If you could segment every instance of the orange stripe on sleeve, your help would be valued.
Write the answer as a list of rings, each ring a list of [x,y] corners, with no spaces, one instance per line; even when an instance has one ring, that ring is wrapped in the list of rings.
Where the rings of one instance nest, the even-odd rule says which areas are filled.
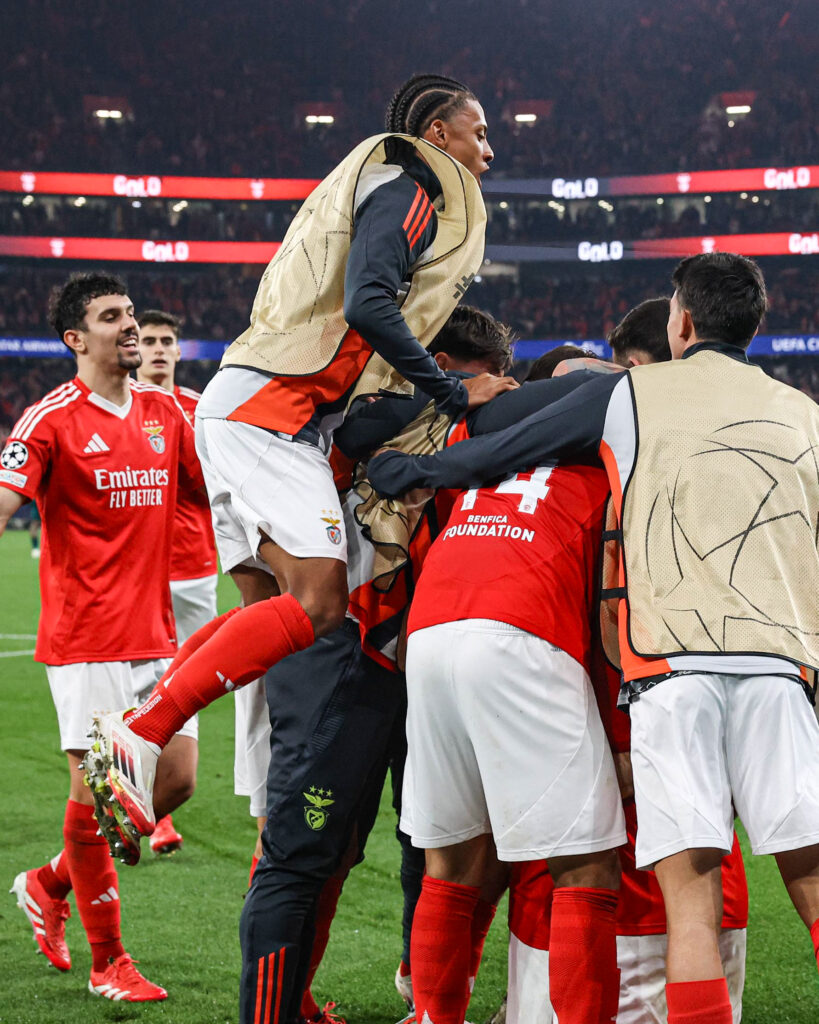
[[[432,205],[428,204],[425,216],[423,220],[420,224],[414,231],[412,235],[409,239],[409,246],[411,250],[422,235],[432,215],[433,209]]]
[[[424,191],[419,184],[416,184],[416,194],[413,202],[402,226],[405,232],[407,231],[414,217],[419,204],[425,195]]]
[[[420,205],[416,214],[412,222],[406,232],[408,240],[415,232],[419,223],[423,220],[428,211],[431,207],[431,204],[425,194],[424,199]]]

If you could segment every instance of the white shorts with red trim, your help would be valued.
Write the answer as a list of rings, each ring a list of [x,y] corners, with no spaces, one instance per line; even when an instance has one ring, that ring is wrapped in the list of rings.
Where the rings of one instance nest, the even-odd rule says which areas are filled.
[[[90,733],[94,713],[114,711],[138,706],[146,700],[170,663],[170,658],[148,660],[81,663],[56,666],[45,665],[47,676],[57,714],[62,750],[88,750]],[[194,715],[176,734],[194,738],[198,738],[198,719]]]
[[[618,1024],[665,1024],[667,1019],[665,958],[667,943],[666,933],[643,936],[617,936],[618,966],[621,972],[619,1009],[616,1020]],[[508,971],[507,1024],[557,1024],[549,994],[549,951],[530,947],[510,933]],[[725,929],[720,934],[719,947],[732,1005],[734,1024],[740,1023],[745,975],[746,943],[746,929]]]
[[[270,570],[257,553],[263,533],[290,554],[300,558],[325,557],[346,562],[347,548],[344,521],[329,462],[316,446],[281,439],[269,431],[245,423],[196,417],[196,444],[210,500],[216,544],[224,573],[242,564]]]
[[[408,703],[408,751],[401,827],[419,848],[446,847],[491,831],[501,861],[521,861],[606,850],[623,844],[627,838],[613,761],[587,673],[572,657],[543,639],[502,622],[472,618],[416,630],[409,638],[407,661]]]
[[[270,745],[271,727],[263,677],[235,691],[234,791],[236,795],[250,797],[250,815],[256,818],[267,816],[267,777],[270,758]]]
[[[214,574],[204,577],[191,579],[170,581],[170,587],[177,632],[177,641],[179,645],[185,642],[193,633],[217,616],[217,587],[218,575]]]
[[[635,855],[638,869],[650,869],[660,860],[688,848],[710,848],[729,852],[733,843],[734,806],[747,831],[755,854],[785,852],[819,843],[819,724],[799,682],[786,676],[747,676],[716,674],[676,674],[643,693],[630,707],[632,758],[638,824]]]

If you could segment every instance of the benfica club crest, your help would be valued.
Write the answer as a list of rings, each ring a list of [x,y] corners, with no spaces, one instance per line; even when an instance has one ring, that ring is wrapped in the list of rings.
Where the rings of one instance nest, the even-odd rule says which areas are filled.
[[[323,830],[329,817],[329,812],[325,809],[335,802],[332,798],[332,791],[321,789],[311,786],[308,792],[303,793],[304,798],[308,801],[309,806],[304,806],[304,815],[306,823],[311,830],[318,831]]]
[[[164,425],[156,422],[145,422],[143,429],[146,433],[149,443],[154,451],[160,455],[165,452],[166,444],[165,439],[163,435]]]
[[[319,518],[324,522],[330,524],[326,528],[328,537],[333,544],[340,545],[342,541],[342,533],[339,527],[341,519],[333,516],[331,512],[324,510],[325,515]]]

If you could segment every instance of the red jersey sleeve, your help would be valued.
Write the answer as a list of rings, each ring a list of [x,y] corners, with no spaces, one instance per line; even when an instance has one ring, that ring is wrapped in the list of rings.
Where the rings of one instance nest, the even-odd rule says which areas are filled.
[[[193,428],[181,407],[177,401],[180,417],[183,421],[180,437],[179,453],[180,475],[180,486],[195,491],[204,487],[204,479],[198,457],[195,448],[195,436]]]
[[[37,403],[25,412],[13,429],[0,455],[0,484],[22,495],[29,500],[35,500],[49,474],[55,437],[52,426],[44,419],[37,416],[38,407],[43,403]]]

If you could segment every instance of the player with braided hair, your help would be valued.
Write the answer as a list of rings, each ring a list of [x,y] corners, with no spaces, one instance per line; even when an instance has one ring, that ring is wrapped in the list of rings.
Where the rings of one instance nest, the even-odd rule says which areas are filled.
[[[403,133],[422,137],[435,118],[447,122],[470,101],[477,103],[477,98],[466,85],[452,78],[429,74],[417,74],[401,86],[389,103],[385,120],[385,127],[388,132]]]
[[[484,373],[465,382],[446,375],[426,350],[482,265],[485,216],[478,180],[492,161],[483,111],[469,89],[426,75],[420,92],[414,79],[396,94],[392,114],[401,128],[425,126],[423,137],[394,132],[364,140],[333,170],[304,203],[260,282],[248,329],[227,350],[220,371],[205,390],[196,413],[197,448],[211,501],[219,559],[240,587],[244,607],[217,619],[190,637],[142,709],[102,715],[98,722],[87,774],[101,805],[100,824],[115,852],[138,856],[139,839],[154,829],[151,792],[157,756],[181,723],[224,693],[243,686],[286,657],[333,633],[343,625],[348,602],[345,524],[328,457],[333,433],[355,400],[386,391],[411,393],[415,386],[431,398],[440,412],[454,419],[517,383]],[[242,1020],[277,1020],[292,995],[279,989],[291,951],[282,948],[252,965],[242,1006]],[[315,814],[300,823],[306,831],[319,827]],[[308,694],[314,679],[306,677],[303,688]],[[125,748],[134,752],[130,759],[118,756]]]

